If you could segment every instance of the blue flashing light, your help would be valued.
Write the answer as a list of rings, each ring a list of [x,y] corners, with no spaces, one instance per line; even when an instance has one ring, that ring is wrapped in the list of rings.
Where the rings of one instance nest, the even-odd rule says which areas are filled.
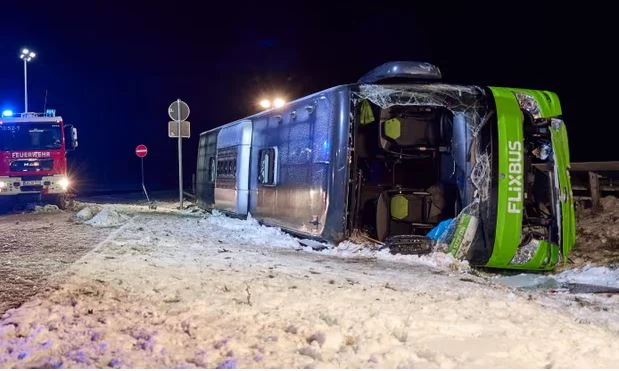
[[[52,117],[56,115],[56,110],[54,109],[47,109],[45,113],[48,116],[52,116]]]
[[[3,110],[2,113],[2,117],[11,117],[13,116],[13,112],[14,111],[6,109],[8,110]]]

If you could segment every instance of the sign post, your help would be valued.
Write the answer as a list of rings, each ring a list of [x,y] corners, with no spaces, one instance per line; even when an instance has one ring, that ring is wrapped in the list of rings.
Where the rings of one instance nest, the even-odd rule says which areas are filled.
[[[168,113],[171,120],[175,121],[177,129],[176,135],[169,130],[169,136],[171,137],[178,136],[178,157],[179,179],[179,195],[180,209],[183,210],[183,188],[182,155],[182,138],[184,137],[182,134],[182,128],[186,126],[187,133],[189,130],[189,123],[185,121],[188,117],[190,111],[188,105],[178,98],[176,101],[171,103],[168,109]]]
[[[148,154],[148,150],[146,146],[142,144],[141,144],[136,147],[135,152],[136,156],[140,158],[141,162],[141,171],[142,187],[145,195],[149,204],[150,204],[150,200],[145,186],[144,175],[144,157]]]

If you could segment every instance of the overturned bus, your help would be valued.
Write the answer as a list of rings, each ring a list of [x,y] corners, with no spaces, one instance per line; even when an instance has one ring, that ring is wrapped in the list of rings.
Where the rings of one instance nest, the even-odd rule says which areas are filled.
[[[420,253],[441,250],[466,259],[474,266],[531,270],[549,270],[566,261],[575,241],[575,216],[568,168],[570,163],[567,136],[558,96],[553,92],[527,89],[448,84],[441,82],[441,71],[431,64],[414,62],[389,62],[370,71],[356,83],[334,87],[207,131],[200,134],[196,180],[197,199],[200,206],[243,217],[249,214],[261,222],[303,237],[335,243],[351,238],[364,237],[398,252]]]

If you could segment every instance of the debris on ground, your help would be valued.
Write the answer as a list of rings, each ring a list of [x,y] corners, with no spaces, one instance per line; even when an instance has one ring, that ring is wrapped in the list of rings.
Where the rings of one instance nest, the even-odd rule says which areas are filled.
[[[577,267],[583,267],[587,265],[598,266],[619,267],[619,219],[619,199],[613,196],[607,196],[602,198],[600,202],[602,207],[600,211],[594,211],[589,208],[577,208],[576,218],[577,236],[576,245],[570,256],[571,263],[566,267],[561,268],[566,269]]]

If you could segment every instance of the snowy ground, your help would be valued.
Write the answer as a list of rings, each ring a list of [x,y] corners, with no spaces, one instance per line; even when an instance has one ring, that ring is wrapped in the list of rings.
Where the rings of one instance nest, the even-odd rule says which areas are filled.
[[[253,220],[239,220],[192,210],[176,211],[174,203],[159,203],[156,211],[144,206],[113,204],[88,205],[93,212],[81,211],[85,225],[110,232],[108,237],[70,267],[66,275],[57,278],[56,289],[38,294],[19,308],[7,311],[0,321],[0,367],[81,367],[175,368],[180,367],[237,368],[435,368],[545,368],[612,368],[619,364],[619,295],[571,294],[560,288],[563,283],[576,280],[613,285],[617,284],[616,270],[572,270],[549,276],[503,276],[470,270],[467,264],[440,253],[422,257],[398,256],[349,242],[317,252],[275,228],[261,226]]]
[[[0,216],[0,315],[8,309],[19,305],[38,292],[45,289],[51,277],[64,271],[74,262],[88,252],[108,235],[108,231],[82,224],[75,221],[72,213],[59,211],[56,207],[42,207],[31,213],[16,214]]]

